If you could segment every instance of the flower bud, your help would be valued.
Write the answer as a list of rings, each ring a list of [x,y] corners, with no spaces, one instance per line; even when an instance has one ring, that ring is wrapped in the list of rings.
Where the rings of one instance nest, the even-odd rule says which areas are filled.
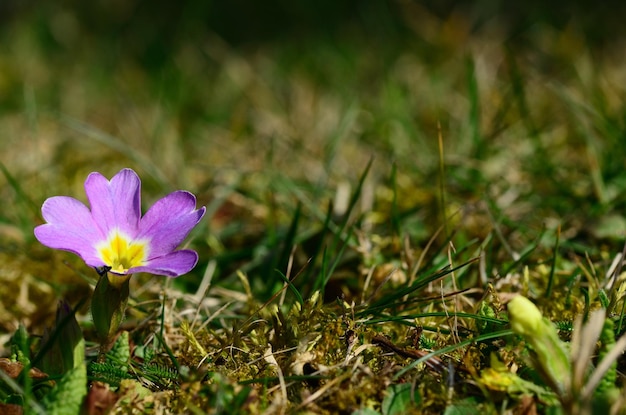
[[[51,329],[44,330],[43,343],[45,352],[42,357],[41,368],[50,375],[62,375],[84,362],[84,349],[82,332],[75,317],[74,313],[68,303],[64,301],[60,301],[57,308],[55,326]]]
[[[508,304],[508,308],[510,319],[511,328],[518,334],[524,336],[533,336],[539,329],[542,324],[543,318],[542,314],[532,302],[523,296],[519,295],[511,300]]]
[[[536,306],[528,299],[520,295],[512,299],[508,304],[509,318],[512,330],[524,338],[534,353],[536,368],[550,386],[563,394],[569,389],[572,371],[569,352],[565,343],[560,340],[555,326],[543,316]]]

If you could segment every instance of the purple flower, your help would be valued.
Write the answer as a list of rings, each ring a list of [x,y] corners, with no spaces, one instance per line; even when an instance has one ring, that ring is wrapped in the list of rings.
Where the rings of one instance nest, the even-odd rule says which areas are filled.
[[[47,247],[73,252],[78,255],[91,267],[110,267],[110,272],[121,275],[145,272],[173,277],[189,272],[197,264],[198,256],[194,250],[175,250],[204,215],[206,208],[196,209],[196,197],[187,191],[176,191],[157,201],[142,218],[140,196],[141,181],[132,169],[123,169],[109,181],[98,172],[90,173],[85,182],[85,190],[91,209],[72,197],[58,196],[47,198],[42,207],[42,215],[47,223],[36,227],[34,231],[36,238]]]

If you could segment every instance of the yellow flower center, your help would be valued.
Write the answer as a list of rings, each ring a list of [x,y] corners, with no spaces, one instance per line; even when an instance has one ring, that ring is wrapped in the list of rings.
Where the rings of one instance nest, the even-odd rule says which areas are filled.
[[[119,274],[125,274],[131,268],[144,265],[148,254],[148,246],[147,241],[137,240],[132,240],[127,236],[117,230],[110,232],[109,238],[96,246],[98,252],[100,257],[105,264],[111,268],[111,272]]]

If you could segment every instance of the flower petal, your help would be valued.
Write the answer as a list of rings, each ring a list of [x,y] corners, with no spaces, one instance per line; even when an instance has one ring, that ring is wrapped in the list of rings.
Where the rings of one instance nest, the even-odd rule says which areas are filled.
[[[206,208],[202,207],[196,211],[196,199],[194,195],[186,191],[176,191],[157,201],[148,211],[141,220],[138,233],[135,239],[149,239],[150,243],[149,259],[160,257],[175,250],[204,215]]]
[[[143,272],[172,277],[176,277],[185,274],[195,267],[198,260],[198,256],[196,252],[192,250],[179,250],[160,257],[152,259],[144,266],[129,269],[127,273],[132,273]]]
[[[55,196],[46,200],[42,207],[42,214],[47,223],[35,228],[34,233],[37,239],[43,244],[51,248],[69,251],[79,255],[89,266],[100,266],[104,265],[98,256],[94,247],[95,243],[104,239],[97,227],[88,208],[81,202],[73,198],[65,196]]]
[[[111,230],[116,228],[131,237],[135,236],[141,215],[141,204],[140,193],[141,183],[137,174],[131,169],[123,169],[109,181],[102,175],[96,172],[90,174],[85,181],[85,189],[91,208],[92,215],[96,224],[104,235],[108,235]]]

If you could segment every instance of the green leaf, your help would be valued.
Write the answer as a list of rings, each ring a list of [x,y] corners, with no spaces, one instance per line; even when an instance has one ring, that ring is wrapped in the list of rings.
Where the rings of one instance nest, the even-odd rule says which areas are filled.
[[[25,365],[29,365],[30,361],[29,357],[24,353],[25,349],[27,352],[29,345],[29,341],[28,334],[24,325],[19,324],[18,328],[14,334],[11,339],[11,358],[13,361],[17,361]]]
[[[67,360],[66,365],[71,364],[53,389],[44,397],[43,405],[49,415],[79,415],[83,400],[87,393],[87,371],[84,358],[85,348],[85,343],[74,314],[65,303],[60,303],[57,318],[55,334],[63,336],[60,343],[66,342],[60,351],[62,357]]]
[[[386,392],[387,393],[382,403],[382,411],[383,415],[389,415],[404,414],[413,406],[421,401],[421,398],[418,391],[413,389],[413,385],[409,383],[405,383],[401,384],[391,385]]]
[[[33,363],[34,366],[41,360],[41,369],[48,374],[52,376],[63,375],[76,366],[83,364],[84,360],[84,345],[82,332],[75,317],[74,311],[71,308],[65,301],[60,301],[58,304],[55,323],[52,329],[44,331],[43,344],[36,357]],[[83,344],[83,346],[77,347],[79,344]]]
[[[475,398],[466,398],[447,407],[442,415],[477,415],[485,413],[485,409],[480,407],[477,403]]]
[[[107,361],[110,362],[120,368],[123,372],[128,372],[128,368],[130,363],[130,355],[129,336],[127,331],[123,331],[118,338],[112,348],[107,354]]]
[[[80,364],[65,374],[57,384],[45,397],[43,403],[48,415],[75,415],[79,414],[83,400],[87,393],[87,373],[85,364]]]
[[[370,408],[363,408],[365,409],[360,409],[353,411],[351,415],[380,415],[380,412]]]

